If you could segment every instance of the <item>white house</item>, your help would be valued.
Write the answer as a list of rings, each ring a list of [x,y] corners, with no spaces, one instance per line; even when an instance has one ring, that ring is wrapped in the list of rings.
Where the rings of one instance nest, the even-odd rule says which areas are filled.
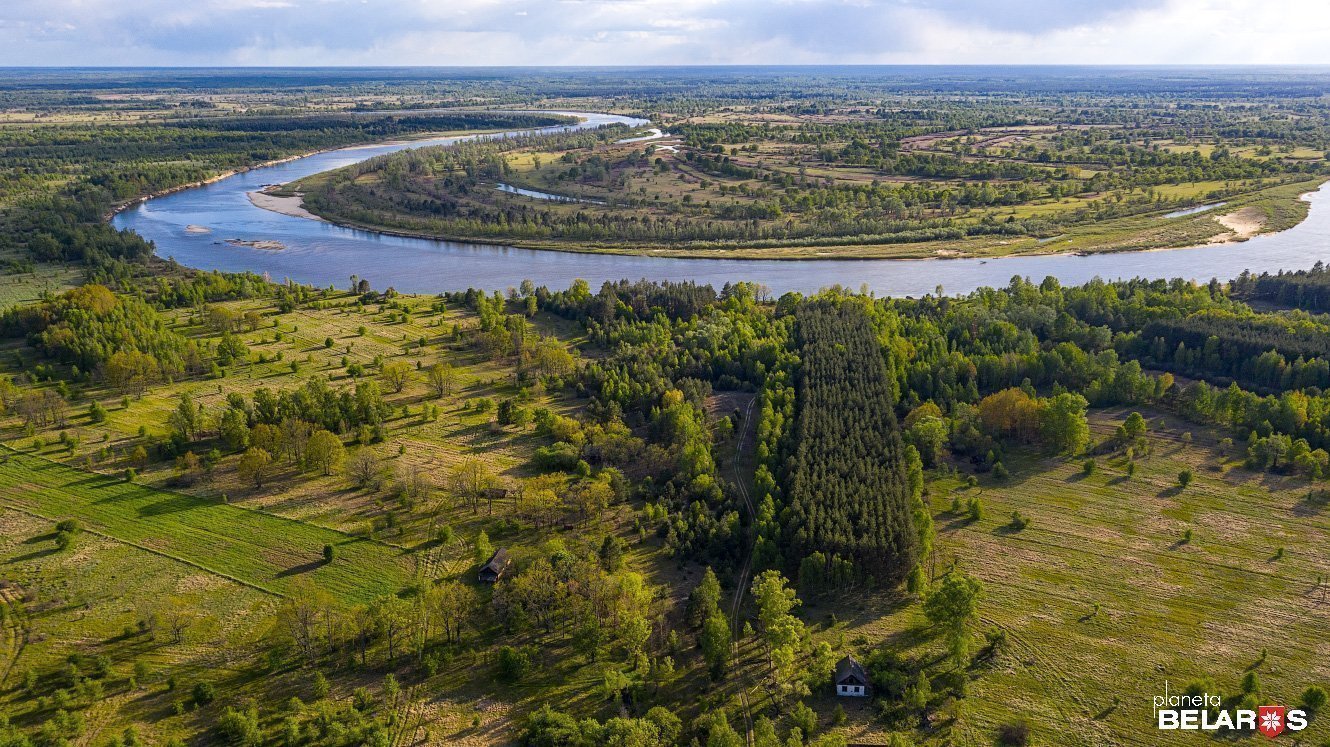
[[[861,664],[851,656],[846,656],[836,664],[835,679],[836,695],[844,697],[868,697],[870,688],[869,681],[865,671]]]

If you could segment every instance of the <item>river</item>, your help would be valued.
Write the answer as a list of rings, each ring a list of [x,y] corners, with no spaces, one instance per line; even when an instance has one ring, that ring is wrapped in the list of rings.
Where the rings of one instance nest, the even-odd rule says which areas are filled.
[[[412,294],[474,289],[507,289],[526,279],[559,290],[581,277],[597,288],[603,281],[624,279],[691,280],[717,287],[738,280],[762,283],[778,294],[788,291],[810,292],[836,284],[856,289],[865,286],[879,295],[921,295],[941,286],[948,293],[964,293],[983,286],[1005,286],[1015,274],[1037,280],[1053,275],[1065,284],[1081,284],[1091,279],[1150,278],[1229,279],[1248,269],[1257,272],[1310,268],[1317,260],[1330,261],[1330,192],[1324,188],[1307,196],[1312,206],[1308,219],[1293,229],[1238,243],[1169,250],[1076,256],[1066,255],[1025,256],[991,259],[860,260],[722,260],[586,254],[390,236],[272,212],[253,205],[247,194],[270,184],[280,184],[398,150],[451,143],[479,135],[430,139],[339,149],[252,170],[208,184],[147,200],[114,216],[113,226],[133,230],[156,244],[157,254],[191,267],[235,272],[248,271],[318,286],[345,286],[352,274],[367,279],[376,290],[390,287]],[[584,120],[577,129],[615,123],[639,126],[647,122],[614,115],[578,113]]]

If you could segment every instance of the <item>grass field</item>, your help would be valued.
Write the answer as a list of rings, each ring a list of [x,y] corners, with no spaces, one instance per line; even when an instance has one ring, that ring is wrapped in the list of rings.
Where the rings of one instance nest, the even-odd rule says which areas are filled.
[[[985,479],[974,489],[951,477],[934,478],[929,487],[939,531],[937,572],[954,561],[985,583],[978,633],[992,628],[1007,632],[1007,642],[998,657],[970,668],[971,687],[955,722],[946,724],[956,744],[987,744],[997,724],[1028,718],[1037,744],[1090,745],[1198,744],[1205,736],[1155,731],[1151,700],[1166,684],[1179,691],[1191,680],[1210,677],[1226,698],[1239,693],[1239,682],[1249,670],[1258,673],[1265,702],[1295,707],[1305,686],[1330,682],[1330,628],[1325,585],[1317,580],[1330,569],[1330,518],[1307,500],[1307,481],[1253,473],[1239,468],[1236,452],[1218,445],[1212,435],[1157,413],[1145,412],[1151,423],[1151,452],[1128,479],[1121,455],[1099,455],[1095,473],[1085,477],[1081,462],[1027,453],[1012,461],[1011,478],[1000,483]],[[824,635],[853,641],[898,643],[926,662],[943,654],[916,604],[892,614],[893,600],[876,600],[857,608],[810,609],[810,621],[834,611],[841,617]],[[952,495],[982,500],[985,515],[978,523],[950,511]],[[1112,411],[1094,415],[1095,436],[1104,440],[1128,412]],[[1298,736],[1309,744],[1330,737],[1330,722],[1322,716]],[[877,742],[879,729],[852,712],[851,734]],[[1012,510],[1030,518],[1030,525],[1019,532],[1010,525]],[[1179,490],[1177,476],[1182,469],[1193,469],[1195,481]]]
[[[26,454],[10,453],[0,468],[0,502],[56,521],[75,517],[90,529],[272,593],[283,593],[300,579],[308,579],[351,602],[367,602],[378,596],[396,592],[411,579],[411,564],[399,549],[300,522],[228,505],[213,499],[160,490],[108,476],[83,472]],[[323,545],[334,545],[338,558],[331,564],[322,563]]]
[[[153,744],[164,744],[171,738],[187,739],[213,713],[172,716],[172,703],[182,695],[167,688],[168,677],[178,678],[182,692],[199,680],[236,684],[244,662],[253,656],[280,601],[270,595],[198,568],[86,531],[67,552],[52,552],[50,522],[10,509],[0,510],[0,565],[5,583],[0,593],[0,605],[8,609],[6,634],[0,641],[0,711],[26,726],[50,717],[52,709],[27,696],[21,683],[29,670],[46,677],[62,668],[72,654],[108,657],[113,665],[102,683],[102,697],[85,712],[86,729],[78,743],[102,744],[133,720],[140,736]],[[139,633],[137,623],[151,610],[165,604],[178,604],[196,617],[180,643],[164,631],[155,636]],[[42,678],[37,688],[45,695],[54,685]],[[142,676],[134,678],[136,663]]]

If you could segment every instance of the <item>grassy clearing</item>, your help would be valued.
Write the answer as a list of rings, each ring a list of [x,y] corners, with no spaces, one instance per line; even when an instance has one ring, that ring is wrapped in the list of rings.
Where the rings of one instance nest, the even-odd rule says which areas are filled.
[[[166,690],[167,674],[178,677],[184,689],[197,680],[221,681],[230,678],[240,662],[253,654],[279,601],[274,597],[183,563],[85,531],[69,551],[52,552],[51,523],[14,510],[0,511],[0,564],[6,584],[0,595],[10,612],[11,633],[0,644],[0,710],[26,726],[52,715],[19,687],[29,669],[45,676],[64,666],[69,655],[108,656],[112,662],[111,674],[104,680],[105,696],[86,713],[87,730],[80,743],[101,744],[133,720],[141,737],[156,745],[173,738],[187,738],[198,730],[199,716],[171,716],[172,700],[180,695]],[[134,631],[145,612],[167,602],[178,604],[198,615],[181,643],[166,634],[151,636]],[[137,681],[130,681],[137,661],[147,673]],[[46,693],[51,686],[43,678],[38,691]]]
[[[409,563],[396,548],[303,523],[225,504],[208,498],[164,491],[108,476],[84,472],[28,455],[13,453],[0,467],[0,501],[55,521],[75,517],[92,530],[270,592],[281,593],[305,578],[346,600],[363,602],[398,591],[411,577]],[[339,557],[331,564],[322,563],[323,545],[333,544]]]
[[[1155,731],[1150,701],[1168,682],[1177,690],[1193,679],[1211,677],[1225,696],[1233,696],[1245,672],[1256,670],[1268,702],[1295,707],[1304,687],[1330,681],[1330,623],[1325,616],[1325,586],[1316,581],[1330,566],[1330,519],[1306,500],[1306,480],[1254,474],[1238,467],[1235,454],[1198,429],[1191,444],[1181,435],[1190,425],[1149,412],[1152,450],[1129,479],[1121,455],[1100,455],[1094,475],[1082,475],[1082,462],[1026,453],[1012,461],[1011,478],[1002,484],[985,479],[975,489],[950,476],[932,480],[930,488],[939,534],[936,568],[945,569],[953,560],[986,583],[979,628],[1005,630],[1008,644],[997,660],[972,668],[972,685],[953,735],[963,744],[986,744],[996,726],[1022,717],[1031,721],[1037,744],[1083,745],[1194,744],[1197,736]],[[825,635],[862,643],[894,642],[925,661],[941,655],[942,643],[933,639],[918,605],[881,615],[889,601],[877,600],[857,609],[835,608],[842,618]],[[953,495],[982,500],[985,517],[976,523],[949,510]],[[1096,414],[1095,436],[1104,440],[1126,411]],[[1299,736],[1311,744],[1330,736],[1330,722],[1321,717]],[[1009,523],[1012,510],[1032,519],[1028,528],[1016,532]],[[870,720],[851,726],[851,733],[881,736]],[[1179,490],[1177,475],[1188,468],[1197,476],[1188,488]]]

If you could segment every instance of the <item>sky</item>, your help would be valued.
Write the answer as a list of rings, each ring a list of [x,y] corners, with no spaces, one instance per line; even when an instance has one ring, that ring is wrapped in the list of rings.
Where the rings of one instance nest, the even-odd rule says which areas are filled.
[[[664,65],[687,64],[1330,64],[1330,2],[1315,0],[0,0],[0,65],[81,66],[122,65]]]

